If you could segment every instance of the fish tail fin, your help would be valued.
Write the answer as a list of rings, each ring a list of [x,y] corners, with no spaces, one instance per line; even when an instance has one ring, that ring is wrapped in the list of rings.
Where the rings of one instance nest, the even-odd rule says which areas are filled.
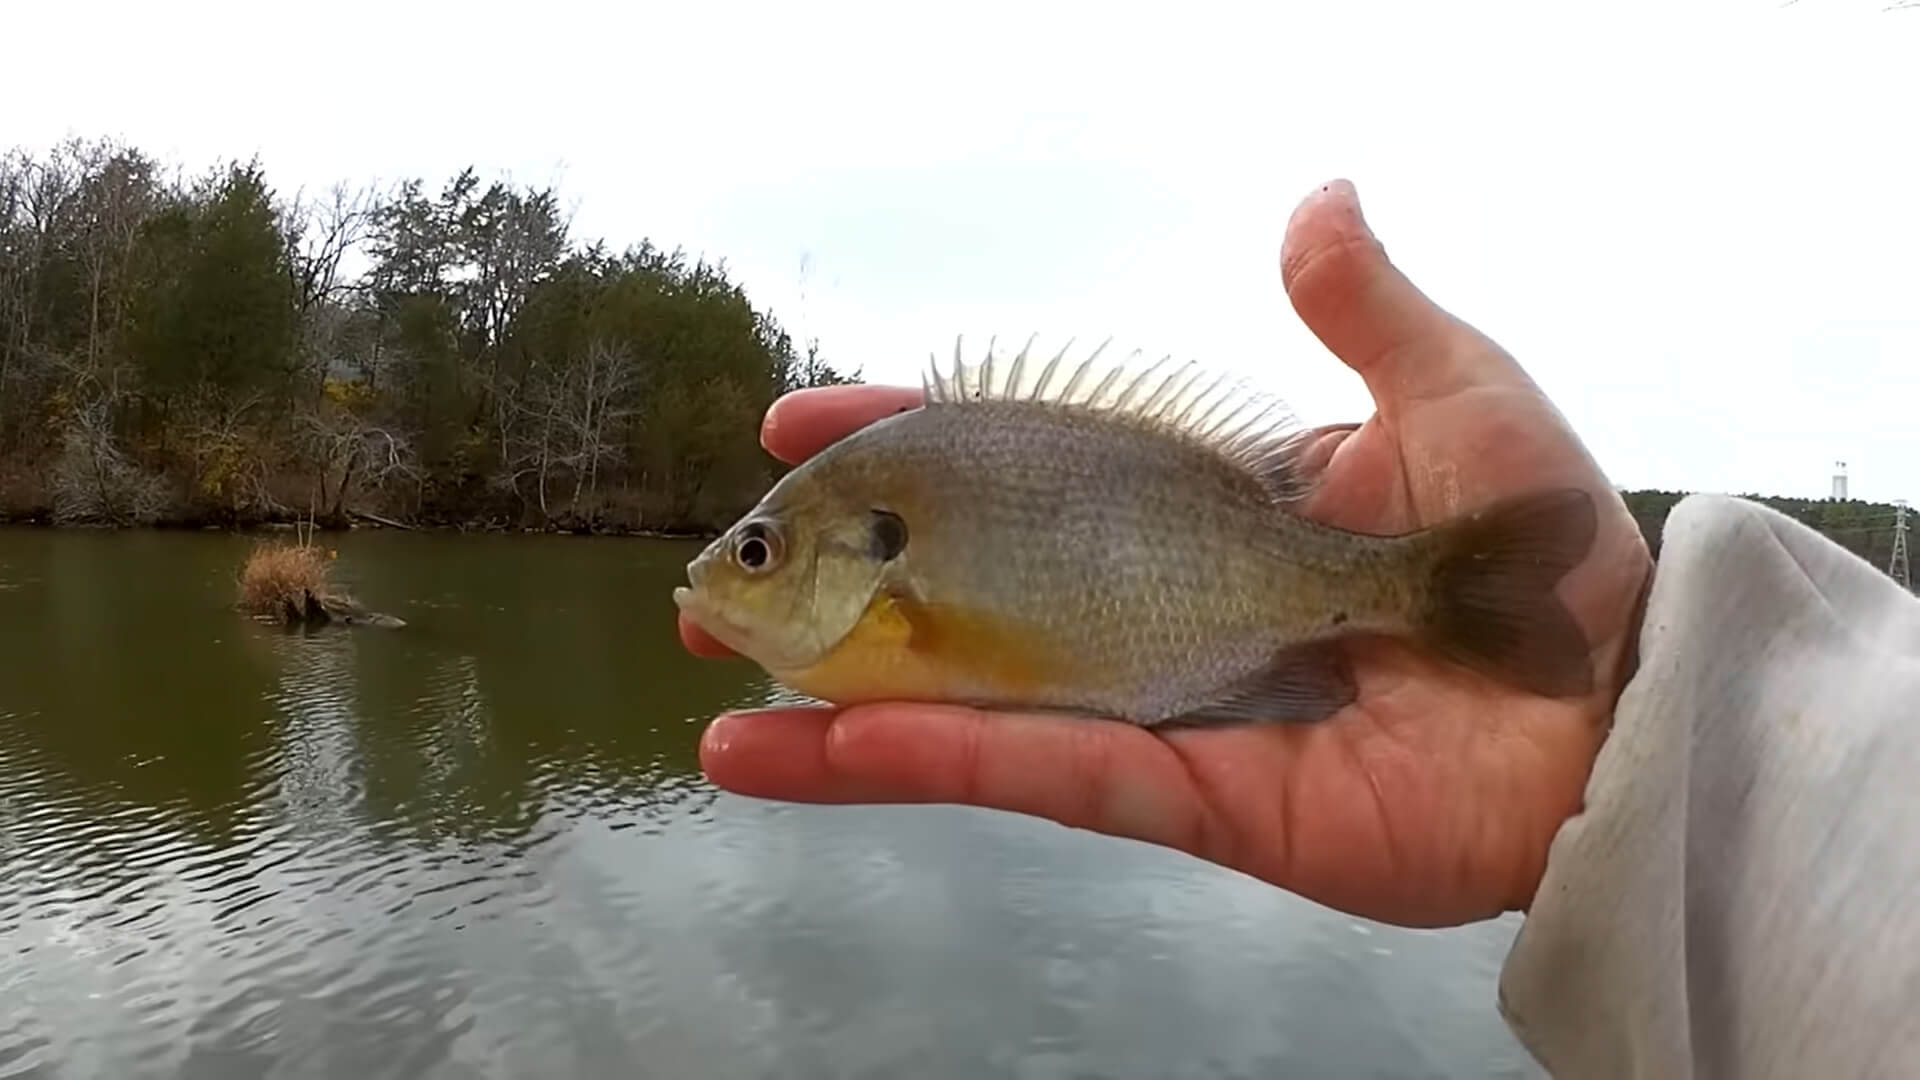
[[[1547,697],[1577,697],[1592,691],[1591,647],[1581,627],[1556,594],[1558,582],[1587,556],[1597,532],[1597,512],[1592,495],[1582,489],[1561,489],[1513,497],[1430,531],[1434,547],[1424,615],[1419,622],[1419,636],[1425,647],[1471,669],[1518,688]]]

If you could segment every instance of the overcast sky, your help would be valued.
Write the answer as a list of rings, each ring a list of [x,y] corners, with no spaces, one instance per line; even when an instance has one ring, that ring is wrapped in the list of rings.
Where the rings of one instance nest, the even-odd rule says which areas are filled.
[[[1263,7],[1160,3],[1150,17],[1089,5],[414,3],[337,0],[327,4],[118,3],[10,5],[0,97],[0,142],[40,147],[69,134],[118,136],[192,169],[257,152],[281,189],[421,174],[434,184],[464,165],[559,189],[575,209],[574,234],[624,245],[645,238],[726,259],[759,305],[873,380],[916,382],[931,350],[949,354],[954,335],[1102,339],[1251,373],[1316,422],[1365,416],[1365,390],[1298,324],[1278,283],[1281,227],[1298,199],[1324,178],[1348,176],[1391,253],[1436,299],[1508,345],[1556,398],[1621,485],[1822,496],[1835,459],[1848,461],[1856,496],[1920,498],[1920,8],[1884,11],[1891,0],[1635,0],[1586,5],[1276,2]]]

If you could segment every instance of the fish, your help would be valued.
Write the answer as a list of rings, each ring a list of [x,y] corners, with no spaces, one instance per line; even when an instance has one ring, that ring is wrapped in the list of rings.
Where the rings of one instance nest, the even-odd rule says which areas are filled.
[[[957,340],[950,371],[930,361],[921,403],[863,426],[792,469],[689,563],[672,600],[695,624],[794,692],[838,706],[896,700],[1098,716],[1149,728],[1327,720],[1358,698],[1347,642],[1362,634],[1395,637],[1442,660],[1528,693],[1555,698],[1584,697],[1593,687],[1590,644],[1556,587],[1590,552],[1598,522],[1593,496],[1578,487],[1524,492],[1423,530],[1388,536],[1349,531],[1307,518],[1299,507],[1322,481],[1301,459],[1312,438],[1278,399],[1198,365],[1101,361],[1106,346],[1071,364],[1064,348],[1035,375],[1030,342],[1008,363],[990,345],[982,361],[968,363]]]

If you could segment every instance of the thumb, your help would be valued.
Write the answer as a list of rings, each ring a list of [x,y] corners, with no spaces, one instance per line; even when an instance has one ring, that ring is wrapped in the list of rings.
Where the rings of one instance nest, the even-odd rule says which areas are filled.
[[[1492,342],[1436,305],[1392,264],[1364,220],[1353,184],[1337,179],[1322,185],[1303,200],[1289,220],[1281,255],[1282,280],[1297,314],[1322,343],[1365,380],[1378,406],[1384,410],[1454,393],[1471,386],[1529,381],[1516,362]]]

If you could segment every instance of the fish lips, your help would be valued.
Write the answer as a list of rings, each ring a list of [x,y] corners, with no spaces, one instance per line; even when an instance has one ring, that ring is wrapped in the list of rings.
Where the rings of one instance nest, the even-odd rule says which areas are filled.
[[[711,610],[711,606],[704,601],[700,591],[705,582],[708,568],[708,554],[703,552],[700,556],[689,562],[685,569],[688,585],[675,587],[672,592],[672,597],[678,609],[711,631],[705,624],[708,619],[718,620],[718,616]]]
[[[746,653],[748,646],[745,632],[714,609],[699,590],[699,580],[694,580],[693,585],[674,587],[672,597],[678,609],[710,636],[737,653]]]

